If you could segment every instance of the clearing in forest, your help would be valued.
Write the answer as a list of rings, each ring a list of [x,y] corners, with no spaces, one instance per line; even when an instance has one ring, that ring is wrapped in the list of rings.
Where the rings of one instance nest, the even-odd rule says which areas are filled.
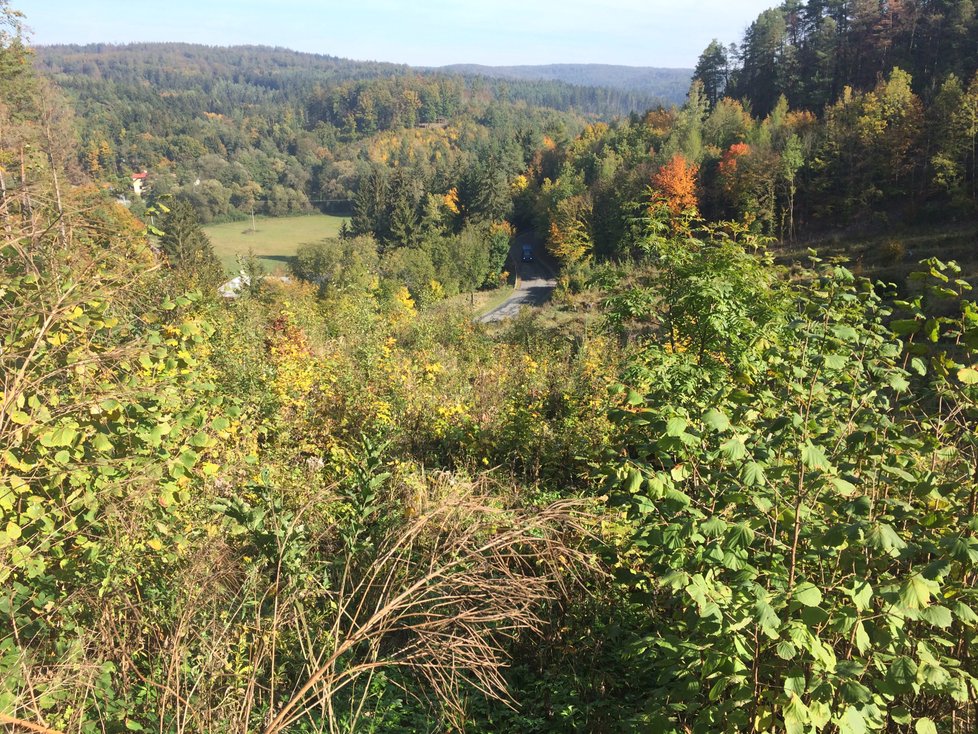
[[[336,237],[345,218],[331,215],[314,214],[286,217],[257,217],[253,231],[251,220],[204,226],[205,232],[212,242],[215,253],[228,273],[235,273],[239,270],[237,255],[244,257],[252,250],[259,258],[268,273],[287,272],[290,258],[294,255],[301,244],[318,241],[328,237]]]

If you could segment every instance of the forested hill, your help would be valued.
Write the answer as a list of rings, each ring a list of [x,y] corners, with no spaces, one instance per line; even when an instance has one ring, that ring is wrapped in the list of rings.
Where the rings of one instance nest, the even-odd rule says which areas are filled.
[[[565,64],[498,66],[489,66],[473,64],[457,64],[439,67],[440,72],[482,76],[490,78],[557,81],[580,86],[603,87],[641,93],[679,104],[683,102],[693,73],[691,69],[642,67],[602,64]]]
[[[329,81],[374,78],[382,75],[403,74],[410,71],[407,65],[370,61],[355,61],[322,54],[304,53],[276,47],[242,45],[229,47],[174,42],[152,43],[65,45],[38,46],[33,50],[42,70],[63,74],[68,77],[81,76],[125,82],[145,79],[157,83],[171,82],[176,77],[201,77],[205,80],[223,79],[235,84],[250,84],[271,89],[285,89]]]
[[[47,46],[36,49],[38,67],[67,89],[88,93],[106,83],[114,85],[144,85],[205,94],[214,112],[228,113],[240,105],[264,102],[301,102],[313,89],[344,83],[398,77],[419,77],[455,80],[475,94],[489,94],[499,99],[608,118],[652,108],[666,99],[680,102],[688,85],[689,73],[685,72],[652,85],[626,79],[615,83],[616,73],[586,74],[578,72],[565,75],[545,72],[535,75],[507,74],[508,80],[493,79],[497,74],[466,75],[450,69],[419,69],[399,64],[355,60],[261,46],[220,47],[181,43],[141,43],[124,45],[104,44]],[[434,117],[445,111],[432,108],[420,112]]]
[[[581,130],[588,118],[610,118],[653,106],[657,102],[642,93],[545,81],[498,80],[415,70],[407,66],[350,60],[265,47],[215,47],[175,43],[121,45],[52,46],[36,49],[35,65],[71,97],[80,120],[80,168],[121,195],[131,190],[131,173],[148,170],[151,201],[168,194],[190,199],[203,221],[231,219],[251,214],[283,215],[309,211],[313,205],[346,207],[374,169],[398,169],[413,212],[418,215],[425,194],[458,191],[463,211],[485,208],[475,200],[493,199],[486,186],[473,184],[495,175],[500,192],[525,168],[527,159],[547,140],[569,139]]]

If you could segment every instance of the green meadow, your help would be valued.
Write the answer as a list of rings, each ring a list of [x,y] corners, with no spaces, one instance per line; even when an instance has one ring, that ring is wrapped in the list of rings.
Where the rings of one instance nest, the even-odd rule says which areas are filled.
[[[300,245],[337,236],[345,218],[331,215],[316,214],[300,216],[256,219],[254,231],[250,220],[205,226],[204,230],[212,243],[216,254],[227,271],[233,273],[239,270],[237,257],[253,252],[261,261],[268,273],[283,272],[287,270],[289,261]]]

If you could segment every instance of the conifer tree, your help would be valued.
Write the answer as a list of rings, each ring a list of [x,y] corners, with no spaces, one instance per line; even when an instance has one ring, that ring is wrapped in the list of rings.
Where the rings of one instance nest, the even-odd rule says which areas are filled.
[[[722,97],[727,84],[728,66],[727,49],[714,38],[700,56],[694,72],[694,78],[700,81],[703,86],[703,91],[706,96],[711,108],[715,106]]]
[[[164,233],[160,239],[160,247],[171,267],[191,276],[196,282],[212,284],[222,279],[222,268],[214,253],[212,244],[200,225],[196,212],[190,203],[180,198],[171,203],[170,208],[161,219],[160,228]]]

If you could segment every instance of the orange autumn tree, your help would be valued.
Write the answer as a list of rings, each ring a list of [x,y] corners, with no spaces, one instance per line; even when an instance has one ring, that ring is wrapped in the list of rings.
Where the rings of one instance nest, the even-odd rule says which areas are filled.
[[[719,164],[719,173],[724,182],[725,187],[729,187],[729,180],[736,174],[738,167],[738,159],[751,153],[751,146],[743,142],[733,144],[723,155]]]
[[[687,161],[681,153],[676,153],[669,162],[662,166],[653,178],[651,189],[653,196],[652,211],[662,205],[666,208],[674,228],[678,228],[691,217],[698,216],[698,200],[696,194],[696,181],[699,167]]]

